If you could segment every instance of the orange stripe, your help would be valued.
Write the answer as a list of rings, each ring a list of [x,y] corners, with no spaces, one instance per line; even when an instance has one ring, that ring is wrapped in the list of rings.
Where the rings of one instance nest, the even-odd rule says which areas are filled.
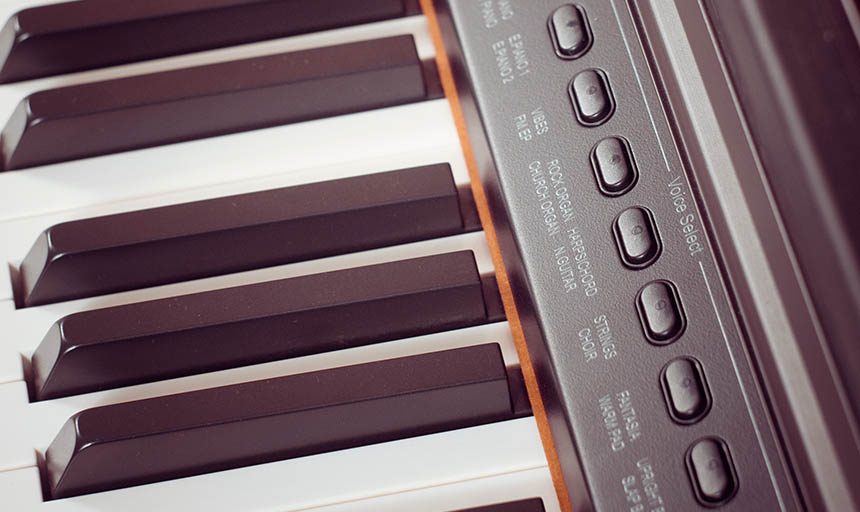
[[[432,0],[420,0],[421,7],[428,21],[429,28],[436,50],[436,61],[445,94],[450,104],[471,181],[471,186],[483,228],[491,251],[497,279],[507,317],[516,345],[521,367],[551,473],[562,511],[573,512],[563,478],[557,454],[553,443],[545,410],[540,394],[533,366],[526,345],[521,323],[515,305],[510,283],[504,267],[501,252],[491,218],[485,193],[480,180],[477,164],[471,145],[449,61],[445,52],[440,28]]]

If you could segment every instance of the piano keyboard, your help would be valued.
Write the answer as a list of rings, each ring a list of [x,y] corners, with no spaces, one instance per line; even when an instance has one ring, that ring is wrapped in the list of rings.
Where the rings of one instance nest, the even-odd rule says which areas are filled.
[[[332,20],[323,28],[295,19],[289,35],[245,34],[239,45],[217,40],[192,42],[205,50],[188,53],[164,36],[160,58],[104,67],[106,62],[41,68],[25,61],[39,53],[39,37],[0,76],[0,120],[15,119],[24,99],[45,91],[75,87],[53,97],[55,132],[46,118],[6,128],[2,142],[6,172],[0,172],[0,326],[0,509],[19,511],[286,511],[556,511],[560,509],[534,418],[524,405],[517,352],[494,287],[492,258],[484,234],[477,229],[468,193],[469,177],[451,111],[434,78],[434,48],[425,19],[408,0],[400,16],[386,14],[401,1],[369,1],[381,14],[353,23],[336,15],[349,2],[327,1]],[[395,39],[413,46],[425,88],[421,97],[351,103],[344,114],[314,113],[222,128],[218,133],[197,133],[206,117],[205,101],[169,113],[154,107],[146,116],[170,115],[187,130],[171,144],[133,111],[120,121],[138,139],[132,146],[101,144],[85,126],[95,113],[69,116],[89,90],[93,101],[108,100],[113,84],[170,71],[181,93],[185,70],[234,62],[282,54],[311,58],[315,49]],[[391,170],[411,176],[428,165],[450,174],[447,196],[414,184],[415,195],[444,196],[428,207],[461,212],[462,229],[431,228],[402,197],[365,196],[369,204],[324,204],[339,179],[351,186]],[[307,191],[305,208],[279,224],[270,241],[296,249],[258,261],[241,251],[259,225],[233,225],[230,213],[166,225],[165,212],[202,214],[208,208],[241,208],[239,197],[247,197],[245,214],[255,216],[254,200],[279,190],[298,203],[291,190]],[[230,251],[241,263],[202,271],[169,272],[146,251],[172,236],[188,242],[218,239],[221,245],[196,245],[198,258]],[[151,272],[159,276],[100,287],[72,281],[81,270],[100,276],[99,251],[113,248],[114,271]],[[39,236],[60,223],[73,228],[70,243],[83,251],[47,262],[43,253],[56,249]],[[349,235],[376,217],[404,235],[373,239]],[[319,89],[338,101],[363,93],[355,82],[335,83]],[[0,17],[51,2],[2,0]],[[56,288],[37,297],[31,284],[48,273],[57,272]],[[139,222],[155,229],[151,238],[128,242],[129,228]],[[97,244],[99,229],[127,242],[125,249]],[[37,34],[73,46],[89,36]],[[170,1],[140,7],[158,10],[202,3]],[[217,343],[230,350],[207,353],[213,361],[189,360]],[[103,114],[129,106],[122,99],[97,106]],[[125,27],[146,33],[130,7]],[[164,258],[193,257],[167,243]],[[191,462],[182,458],[192,444],[204,447]],[[270,347],[249,358],[253,338]],[[260,424],[273,425],[268,442],[258,437]],[[38,16],[20,24],[49,31]],[[314,212],[320,221],[290,231]],[[309,382],[330,383],[329,387],[301,392]],[[57,351],[61,342],[75,345],[62,358]],[[229,14],[231,5],[256,3],[217,1]],[[75,318],[88,334],[76,339]],[[102,9],[113,2],[78,1]],[[122,479],[114,473],[126,471],[146,473]],[[143,372],[131,379],[122,364]],[[245,389],[247,400],[225,399]],[[343,218],[342,232],[325,231]],[[75,149],[90,142],[96,145],[86,153]],[[117,378],[98,379],[99,368]],[[173,441],[153,449],[167,433]],[[267,217],[257,221],[270,227],[277,220]],[[322,329],[330,338],[312,343]],[[451,363],[477,356],[470,365]],[[174,351],[186,341],[185,357]]]

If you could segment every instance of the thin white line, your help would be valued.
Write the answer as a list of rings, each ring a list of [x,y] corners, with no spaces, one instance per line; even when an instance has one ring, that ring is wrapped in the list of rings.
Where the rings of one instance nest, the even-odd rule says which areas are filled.
[[[643,85],[630,48],[614,0],[611,4],[620,30],[629,59],[634,71],[634,75],[640,88],[641,96],[645,104],[653,130],[666,166],[665,168],[668,173],[673,173],[672,169],[670,165],[657,128],[656,123],[653,117]]]
[[[762,450],[763,457],[769,473],[781,510],[785,510],[781,492],[776,480],[767,452],[764,445],[761,433],[751,407],[743,381],[740,374],[737,362],[729,341],[709,282],[701,259],[698,263],[723,337],[733,365],[749,415],[755,431],[757,439]]]

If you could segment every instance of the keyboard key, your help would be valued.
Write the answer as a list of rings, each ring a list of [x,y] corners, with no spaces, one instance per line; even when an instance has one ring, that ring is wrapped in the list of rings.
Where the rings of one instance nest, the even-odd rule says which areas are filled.
[[[477,507],[466,509],[462,509],[455,512],[545,512],[542,499],[538,498],[521,500]]]
[[[360,9],[356,9],[353,0],[150,0],[143,2],[117,2],[113,0],[88,0],[45,5],[22,10],[9,19],[0,35],[10,45],[0,66],[0,82],[8,82],[120,64],[168,56],[394,18],[419,12],[415,0],[363,0]]]
[[[266,56],[46,90],[30,95],[19,104],[3,131],[3,170],[10,170],[261,128],[413,102],[428,99],[428,90],[435,90],[435,74],[425,82],[425,73],[434,74],[436,69],[421,63],[412,36],[406,35]]]
[[[503,320],[493,277],[480,278],[472,251],[462,251],[267,282],[77,313],[62,318],[52,326],[32,357],[35,397],[40,400],[329,351]]]
[[[21,264],[22,305],[31,306],[265,267],[449,235],[480,229],[470,191],[457,189],[448,163],[284,188],[63,223],[53,226],[42,233]]]
[[[614,111],[614,104],[606,77],[601,71],[590,69],[578,73],[571,82],[569,91],[578,121],[585,126],[596,126],[606,121]]]
[[[650,282],[641,289],[638,295],[636,303],[646,336],[650,342],[659,345],[669,344],[677,339],[684,330],[685,322],[679,298],[674,286],[667,281],[660,280]]]
[[[714,438],[705,438],[696,442],[688,452],[687,461],[688,469],[697,498],[702,504],[710,506],[722,504],[733,496],[737,486],[737,481],[732,463],[725,443],[721,440]]]
[[[247,383],[89,409],[74,415],[64,426],[46,452],[47,477],[51,498],[60,498],[239,467],[470,426],[512,418],[508,380],[500,349],[494,343]]]

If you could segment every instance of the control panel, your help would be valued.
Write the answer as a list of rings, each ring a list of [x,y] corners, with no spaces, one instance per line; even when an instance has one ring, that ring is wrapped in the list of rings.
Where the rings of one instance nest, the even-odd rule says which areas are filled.
[[[634,0],[448,0],[442,8],[442,26],[488,198],[524,327],[557,450],[575,509],[641,512],[720,510],[797,510],[799,506],[720,272],[702,208],[687,174],[638,31]]]

